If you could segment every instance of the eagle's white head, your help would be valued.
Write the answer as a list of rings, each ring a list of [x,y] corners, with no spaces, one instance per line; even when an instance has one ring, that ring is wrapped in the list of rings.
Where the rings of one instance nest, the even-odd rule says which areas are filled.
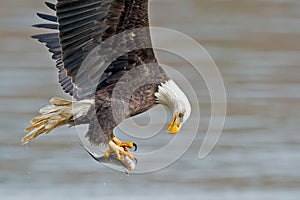
[[[161,84],[158,88],[158,90],[155,94],[158,103],[166,106],[170,109],[173,114],[173,118],[168,127],[167,130],[170,134],[173,134],[178,133],[182,125],[189,117],[191,113],[191,106],[186,96],[173,80],[170,80],[166,82]]]

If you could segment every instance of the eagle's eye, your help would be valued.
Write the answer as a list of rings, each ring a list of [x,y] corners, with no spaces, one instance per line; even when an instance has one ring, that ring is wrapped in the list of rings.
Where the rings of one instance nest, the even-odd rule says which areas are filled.
[[[178,117],[181,118],[183,118],[184,114],[183,113],[179,113]]]

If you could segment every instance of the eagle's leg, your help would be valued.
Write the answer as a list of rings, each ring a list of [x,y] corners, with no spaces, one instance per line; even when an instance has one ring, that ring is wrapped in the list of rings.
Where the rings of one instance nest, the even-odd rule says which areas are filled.
[[[130,151],[129,152],[128,148],[138,147],[132,142],[123,142],[118,139],[115,137],[113,137],[109,142],[109,150],[104,153],[104,157],[109,157],[112,152],[114,152],[116,155],[117,159],[122,160],[122,156],[127,156],[131,159],[134,159],[134,157]]]

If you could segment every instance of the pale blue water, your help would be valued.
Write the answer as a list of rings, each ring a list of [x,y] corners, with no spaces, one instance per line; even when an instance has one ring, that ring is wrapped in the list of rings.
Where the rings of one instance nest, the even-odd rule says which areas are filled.
[[[23,130],[28,124],[28,120],[36,114],[39,108],[47,104],[49,99],[54,96],[68,97],[61,92],[57,83],[56,70],[46,49],[28,36],[38,32],[29,26],[39,21],[34,14],[38,10],[47,11],[41,1],[13,0],[0,2],[0,68],[0,195],[1,199],[132,199],[180,199],[184,198],[205,199],[279,199],[300,199],[300,136],[299,132],[300,106],[300,2],[295,0],[285,1],[273,0],[237,1],[197,0],[175,1],[164,1],[152,0],[151,5],[151,21],[153,25],[176,29],[193,37],[205,47],[220,69],[226,86],[228,98],[228,111],[224,131],[213,152],[205,160],[199,160],[197,156],[209,118],[209,99],[205,86],[199,86],[197,95],[201,100],[200,105],[202,116],[200,131],[190,149],[174,164],[157,172],[137,175],[128,175],[107,168],[93,161],[79,145],[80,141],[74,129],[62,128],[25,146],[20,146],[20,139],[24,134]],[[160,59],[176,67],[181,67],[183,63],[169,61],[167,56]],[[161,142],[168,140],[168,134],[160,134]],[[169,155],[162,155],[158,159],[164,160]],[[191,49],[191,54],[198,54]],[[146,149],[154,146],[150,144]]]

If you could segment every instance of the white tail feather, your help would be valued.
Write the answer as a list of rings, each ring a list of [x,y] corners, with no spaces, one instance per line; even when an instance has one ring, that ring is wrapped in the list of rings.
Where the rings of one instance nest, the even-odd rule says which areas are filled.
[[[41,108],[39,112],[41,115],[34,118],[30,121],[32,125],[26,128],[25,131],[30,133],[26,135],[26,136],[22,138],[22,143],[25,144],[36,137],[44,133],[46,134],[53,130],[54,128],[68,124],[70,125],[74,125],[74,120],[78,118],[87,113],[92,102],[91,100],[73,101],[63,99],[55,97],[50,100],[51,105]]]

